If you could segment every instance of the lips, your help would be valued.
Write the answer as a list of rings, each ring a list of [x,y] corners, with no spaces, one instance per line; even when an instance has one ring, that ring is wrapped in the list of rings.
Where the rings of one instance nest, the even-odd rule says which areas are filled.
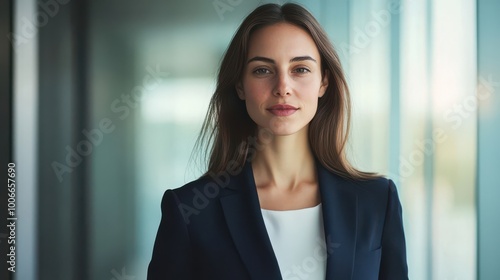
[[[277,116],[288,116],[293,114],[299,109],[295,107],[290,105],[284,104],[277,104],[266,109],[269,111],[269,112]]]

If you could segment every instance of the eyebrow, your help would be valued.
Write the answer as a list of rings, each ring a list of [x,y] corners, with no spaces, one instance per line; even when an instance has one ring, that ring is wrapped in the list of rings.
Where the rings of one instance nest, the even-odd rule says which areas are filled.
[[[254,61],[259,61],[275,64],[275,62],[273,59],[265,57],[257,56],[252,58],[247,61],[247,64]],[[315,59],[309,56],[298,56],[298,57],[291,58],[289,62],[297,62],[309,60],[314,62],[318,62]]]

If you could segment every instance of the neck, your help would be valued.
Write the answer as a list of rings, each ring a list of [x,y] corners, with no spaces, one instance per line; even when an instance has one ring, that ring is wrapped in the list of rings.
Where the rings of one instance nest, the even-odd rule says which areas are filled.
[[[275,186],[279,188],[294,188],[304,182],[316,182],[315,160],[309,145],[307,128],[293,135],[281,136],[275,136],[264,144],[261,144],[262,149],[258,150],[252,162],[252,167],[254,171],[255,178],[257,185],[270,186]]]

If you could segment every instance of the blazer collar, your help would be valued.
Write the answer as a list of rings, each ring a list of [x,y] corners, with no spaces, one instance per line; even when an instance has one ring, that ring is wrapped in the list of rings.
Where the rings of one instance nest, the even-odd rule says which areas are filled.
[[[236,247],[250,274],[252,279],[282,279],[278,263],[267,232],[262,215],[251,164],[247,162],[238,176],[231,177],[227,189],[237,190],[220,198],[221,204],[228,227]],[[330,172],[317,161],[318,182],[321,194],[327,256],[326,279],[352,279],[356,241],[357,196],[355,184]]]
[[[352,279],[353,271],[355,252],[357,228],[357,210],[358,204],[357,187],[354,182],[343,178],[329,171],[317,161],[318,181],[322,201],[325,238],[327,253],[327,264],[326,279]]]
[[[225,217],[230,233],[242,259],[245,264],[252,279],[282,279],[278,263],[273,250],[264,222],[262,215],[252,169],[250,163],[246,163],[240,174],[235,177],[231,177],[228,188],[238,190],[232,194],[224,196],[220,198]]]

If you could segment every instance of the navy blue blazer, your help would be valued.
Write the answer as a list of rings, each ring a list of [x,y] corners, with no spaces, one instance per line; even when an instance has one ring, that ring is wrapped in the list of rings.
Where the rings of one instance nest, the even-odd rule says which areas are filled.
[[[240,280],[248,279],[261,280],[271,280],[280,279],[297,280],[302,278],[295,276],[282,276],[263,220],[253,175],[251,164],[247,163],[241,170],[229,170],[217,176],[205,176],[180,188],[166,191],[162,201],[162,217],[154,246],[152,257],[148,270],[148,280],[172,279],[179,280],[187,279]],[[405,240],[402,222],[402,211],[396,188],[392,181],[384,178],[365,181],[354,181],[345,179],[330,172],[317,162],[317,172],[322,204],[327,255],[326,260],[326,279],[343,280],[367,280],[376,279],[399,280],[408,279]]]

